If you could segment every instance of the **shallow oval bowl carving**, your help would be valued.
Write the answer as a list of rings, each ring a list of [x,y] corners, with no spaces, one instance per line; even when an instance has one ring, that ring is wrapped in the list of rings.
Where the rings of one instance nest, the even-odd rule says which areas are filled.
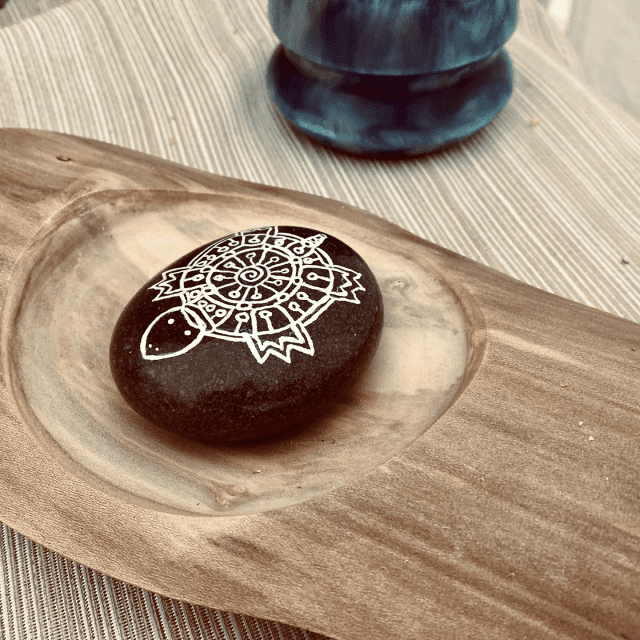
[[[458,298],[429,265],[395,249],[378,236],[367,236],[358,225],[327,216],[314,220],[314,225],[343,240],[365,259],[380,285],[385,307],[385,326],[377,352],[366,374],[341,402],[323,418],[293,436],[251,445],[200,445],[166,433],[140,417],[123,401],[110,375],[108,355],[111,332],[123,307],[140,287],[166,265],[213,238],[226,236],[239,228],[256,228],[271,224],[309,227],[309,220],[296,206],[274,208],[262,199],[231,199],[201,194],[132,191],[116,195],[107,193],[86,198],[62,210],[34,240],[22,259],[11,284],[23,292],[6,311],[13,333],[10,337],[9,370],[14,397],[26,425],[45,448],[80,479],[124,500],[158,510],[204,515],[231,515],[269,510],[305,501],[363,477],[406,447],[426,431],[450,405],[469,373],[472,327]]]

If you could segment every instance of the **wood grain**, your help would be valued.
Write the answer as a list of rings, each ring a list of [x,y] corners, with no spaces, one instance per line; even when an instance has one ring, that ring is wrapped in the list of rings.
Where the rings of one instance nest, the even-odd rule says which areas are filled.
[[[0,132],[0,297],[2,308],[0,411],[0,519],[30,537],[75,560],[136,585],[193,602],[284,622],[343,639],[424,638],[640,638],[640,472],[640,326],[537,290],[421,240],[363,211],[324,199],[213,176],[100,143],[48,133],[6,130]],[[334,489],[306,496],[302,502],[223,517],[189,514],[133,498],[132,485],[120,493],[86,473],[89,457],[70,463],[49,428],[38,432],[29,415],[38,396],[36,371],[40,351],[48,350],[43,323],[50,309],[52,344],[68,343],[69,362],[57,365],[62,373],[77,365],[74,348],[103,340],[109,319],[76,318],[60,323],[62,309],[74,304],[74,292],[88,296],[78,309],[96,308],[100,301],[83,282],[100,282],[108,307],[121,301],[155,259],[134,245],[142,227],[117,239],[118,215],[127,210],[131,219],[160,211],[175,229],[180,205],[218,208],[220,229],[264,215],[287,216],[355,238],[377,275],[393,262],[392,280],[410,284],[396,315],[405,322],[418,309],[416,329],[429,324],[431,300],[420,298],[427,285],[452,313],[446,326],[464,329],[464,364],[453,402],[432,427],[360,471]],[[113,281],[110,295],[105,274],[96,277],[88,267],[104,253],[82,258],[86,249],[108,246],[134,276]],[[46,374],[39,379],[43,394],[63,383]],[[186,221],[188,239],[210,231]],[[422,357],[407,363],[407,371],[421,370]],[[83,408],[95,401],[95,388],[90,388]],[[64,296],[65,306],[41,307]],[[40,333],[36,345],[29,347],[29,332]],[[76,377],[76,400],[85,389]],[[43,358],[43,371],[57,363]],[[31,392],[18,383],[30,378]],[[73,285],[65,295],[64,278]],[[348,466],[346,454],[337,466]]]
[[[385,332],[367,374],[328,416],[298,431],[255,445],[203,445],[172,437],[136,415],[119,394],[111,376],[108,358],[111,333],[123,308],[140,287],[170,263],[203,244],[241,230],[276,224],[300,226],[309,220],[303,211],[282,205],[277,209],[261,200],[179,192],[126,190],[102,192],[81,198],[59,212],[18,263],[11,282],[15,303],[7,306],[9,372],[13,393],[25,422],[35,436],[73,472],[124,498],[148,507],[195,514],[227,514],[250,513],[301,502],[364,476],[415,440],[447,409],[468,370],[468,321],[456,296],[423,265],[356,233],[359,228],[330,219],[321,222],[322,230],[338,236],[373,265],[385,299]]]

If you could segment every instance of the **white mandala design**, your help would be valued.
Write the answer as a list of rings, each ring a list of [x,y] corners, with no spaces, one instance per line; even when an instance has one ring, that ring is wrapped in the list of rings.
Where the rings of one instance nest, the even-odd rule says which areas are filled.
[[[305,238],[291,233],[279,231],[276,226],[241,232],[209,244],[185,266],[165,271],[160,282],[149,287],[158,291],[154,301],[177,297],[179,304],[156,317],[143,334],[140,345],[143,359],[152,360],[178,356],[192,349],[206,337],[246,343],[260,365],[272,354],[290,364],[292,349],[313,356],[314,346],[306,327],[315,321],[331,305],[337,301],[360,304],[355,292],[366,290],[360,283],[361,273],[335,264],[327,253],[320,248],[327,236],[318,234]],[[181,332],[181,347],[168,349],[154,343],[154,330],[169,331],[173,330]]]

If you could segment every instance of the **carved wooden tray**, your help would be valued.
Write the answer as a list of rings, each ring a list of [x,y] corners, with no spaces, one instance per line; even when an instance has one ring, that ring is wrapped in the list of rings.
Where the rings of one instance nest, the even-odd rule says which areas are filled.
[[[180,599],[295,625],[337,638],[367,640],[395,638],[636,637],[640,624],[640,393],[640,326],[537,290],[428,243],[366,212],[325,199],[214,176],[105,144],[49,133],[2,129],[0,133],[0,280],[2,381],[0,391],[0,519],[27,536],[79,562],[136,585]],[[305,431],[258,446],[197,446],[159,432],[125,407],[108,373],[108,346],[112,327],[125,303],[150,276],[194,247],[234,231],[271,224],[306,226],[327,231],[354,247],[371,266],[383,290],[386,323],[380,348],[367,375],[334,412]]]

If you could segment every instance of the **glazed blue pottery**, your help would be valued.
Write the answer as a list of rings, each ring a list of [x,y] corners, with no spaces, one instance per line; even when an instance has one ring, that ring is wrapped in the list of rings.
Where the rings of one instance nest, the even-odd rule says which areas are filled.
[[[432,151],[469,136],[490,122],[505,105],[513,88],[511,63],[503,47],[515,28],[517,17],[517,0],[270,0],[269,15],[274,32],[281,41],[270,61],[267,77],[271,97],[277,109],[290,124],[321,143],[352,153],[391,156],[415,155]]]

